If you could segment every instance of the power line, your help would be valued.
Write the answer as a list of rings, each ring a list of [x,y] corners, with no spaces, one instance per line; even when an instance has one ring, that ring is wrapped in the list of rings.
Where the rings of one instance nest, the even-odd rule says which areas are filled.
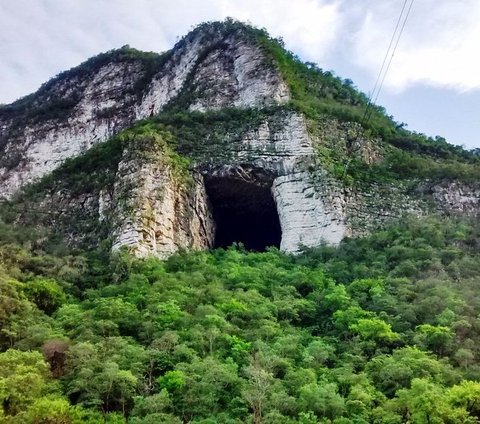
[[[405,27],[413,5],[414,0],[410,0],[410,3],[404,18],[404,13],[408,0],[404,0],[404,2],[389,44],[386,52],[379,72],[375,82],[373,90],[370,94],[364,114],[360,123],[362,128],[362,134],[365,129],[365,126],[370,119],[373,113],[372,105],[377,101],[384,82],[391,65],[394,56]],[[352,159],[350,157],[344,167],[344,176],[346,176]],[[390,52],[393,44],[393,48],[386,69],[385,64]],[[403,17],[403,19],[400,30],[397,37],[397,32],[401,22]],[[358,142],[359,137],[358,133],[356,138]],[[385,67],[385,72],[381,75]],[[380,85],[377,84],[380,80]],[[395,37],[396,39],[395,44],[394,44]]]
[[[404,18],[394,46],[387,66],[383,75],[379,86],[373,102],[369,102],[370,106],[376,103],[391,65],[400,40],[402,35],[412,8],[413,4],[415,0],[410,0],[410,3]],[[398,29],[399,24],[402,18],[405,8],[406,4],[408,0],[405,0],[396,26],[388,49],[387,50],[386,57],[388,56],[391,45],[394,38]],[[370,112],[367,118],[365,123],[367,124],[372,115],[373,111],[370,107]],[[374,91],[377,84],[378,79],[384,67],[385,59],[375,84]],[[372,98],[374,94],[372,91]]]
[[[404,0],[404,2],[399,16],[394,30],[393,32],[387,49],[380,69],[375,82],[373,89],[370,93],[368,100],[367,106],[361,121],[363,123],[366,117],[370,107],[372,103],[372,98],[375,94],[377,87],[382,75],[390,50],[391,49],[402,18],[405,8],[407,4],[408,0]]]

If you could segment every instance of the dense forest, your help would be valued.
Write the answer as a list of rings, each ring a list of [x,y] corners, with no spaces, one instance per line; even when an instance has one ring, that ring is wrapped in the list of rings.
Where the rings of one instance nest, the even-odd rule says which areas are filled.
[[[320,246],[293,257],[272,249],[262,252],[247,252],[240,246],[209,251],[179,253],[164,261],[152,258],[138,260],[123,252],[110,259],[105,249],[86,253],[70,251],[59,244],[45,245],[45,235],[41,231],[0,225],[0,421],[8,423],[283,423],[476,423],[480,415],[480,301],[477,294],[480,281],[480,224],[463,220],[426,218],[406,220],[364,238],[346,239],[337,247]]]

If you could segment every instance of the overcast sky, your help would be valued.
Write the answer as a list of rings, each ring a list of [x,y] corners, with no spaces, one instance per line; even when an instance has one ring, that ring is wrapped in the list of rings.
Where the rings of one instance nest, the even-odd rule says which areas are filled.
[[[305,60],[317,62],[323,69],[333,70],[339,77],[352,79],[357,87],[368,94],[372,89],[387,48],[404,0],[14,0],[0,0],[0,103],[8,103],[37,89],[39,85],[61,71],[72,67],[97,53],[128,44],[137,49],[160,52],[171,48],[177,39],[200,22],[222,19],[229,16],[266,28],[272,35],[283,37],[287,47]],[[409,129],[435,136],[440,134],[453,144],[462,144],[469,148],[480,147],[480,0],[416,0],[378,101],[398,121],[407,123]]]

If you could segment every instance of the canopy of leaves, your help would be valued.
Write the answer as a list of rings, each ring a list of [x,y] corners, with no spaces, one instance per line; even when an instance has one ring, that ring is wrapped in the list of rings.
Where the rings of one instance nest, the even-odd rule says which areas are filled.
[[[135,260],[124,253],[100,264],[94,253],[56,256],[42,251],[35,240],[4,224],[0,232],[1,273],[0,278],[0,394],[5,422],[42,422],[47,419],[68,423],[126,420],[133,423],[148,422],[250,422],[315,423],[402,422],[407,415],[415,422],[477,422],[480,387],[480,338],[478,322],[480,303],[476,294],[480,273],[478,252],[480,228],[477,223],[432,219],[408,220],[367,237],[345,240],[338,248],[320,247],[292,257],[273,249],[263,253],[248,252],[239,247],[209,252],[180,253],[163,262],[156,259]]]

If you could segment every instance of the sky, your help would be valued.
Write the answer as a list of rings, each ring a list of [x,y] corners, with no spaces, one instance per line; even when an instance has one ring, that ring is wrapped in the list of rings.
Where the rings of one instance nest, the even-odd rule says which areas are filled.
[[[60,72],[77,65],[91,56],[127,44],[141,50],[161,52],[170,49],[178,39],[199,23],[231,17],[267,29],[271,35],[283,38],[286,46],[304,60],[315,62],[325,70],[333,70],[339,77],[352,79],[359,89],[368,95],[372,90],[405,0],[14,0],[0,0],[0,103],[9,103],[36,90],[41,84]],[[408,129],[432,136],[442,135],[451,143],[471,148],[480,148],[480,0],[415,0],[377,101],[396,121],[408,124]]]

